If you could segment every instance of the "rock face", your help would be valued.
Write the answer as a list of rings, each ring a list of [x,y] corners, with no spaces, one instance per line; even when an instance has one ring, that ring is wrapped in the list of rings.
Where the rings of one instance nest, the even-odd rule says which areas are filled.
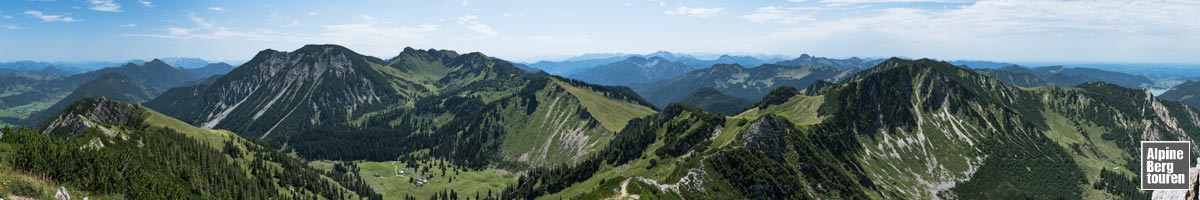
[[[60,187],[60,189],[56,190],[55,194],[55,198],[59,200],[71,200],[71,197],[69,193],[65,188],[66,187]]]
[[[105,127],[101,126],[103,124],[112,124],[133,127],[142,123],[146,113],[138,105],[116,101],[102,97],[97,98],[86,98],[78,101],[68,107],[65,111],[45,122],[41,126],[44,134],[64,135],[69,136],[73,135],[79,131],[96,126],[106,133],[112,132]]]
[[[478,53],[460,54],[454,51],[405,49],[398,56],[385,60],[358,54],[344,47],[333,45],[309,45],[290,52],[264,50],[250,61],[218,79],[192,86],[173,89],[146,103],[148,107],[191,124],[207,128],[226,129],[248,138],[259,139],[271,145],[286,145],[307,158],[361,160],[390,160],[420,149],[430,149],[434,154],[453,155],[465,165],[484,165],[491,160],[512,160],[534,165],[555,165],[583,158],[594,148],[602,147],[612,133],[621,130],[628,120],[653,113],[653,109],[628,88],[601,86],[520,69],[508,62]]]
[[[768,115],[751,124],[748,129],[744,132],[742,136],[747,138],[745,145],[748,149],[762,152],[775,159],[782,159],[781,155],[782,151],[786,149],[783,138],[790,133],[789,127],[793,125],[782,118],[772,115]]]
[[[200,85],[174,89],[145,104],[150,107],[169,115],[205,128],[228,129],[252,138],[264,138],[274,132],[303,127],[343,122],[362,113],[363,108],[378,105],[386,101],[403,101],[384,76],[383,72],[373,68],[368,60],[378,60],[360,55],[343,47],[330,45],[309,45],[292,52],[266,50],[259,52],[252,60],[209,85]]]

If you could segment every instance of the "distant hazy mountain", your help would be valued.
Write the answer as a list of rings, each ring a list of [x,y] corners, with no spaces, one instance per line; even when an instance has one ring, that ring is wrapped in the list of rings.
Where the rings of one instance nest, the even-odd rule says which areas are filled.
[[[28,69],[6,68],[0,68],[0,77],[8,77],[17,76],[35,79],[39,79],[43,80],[48,79],[56,79],[71,74],[71,73],[61,70],[53,66],[47,66],[41,69]]]
[[[198,68],[206,66],[210,64],[210,62],[202,59],[197,58],[179,57],[168,57],[164,58],[158,58],[172,66],[181,68],[188,69]]]
[[[676,101],[701,88],[711,88],[728,95],[746,99],[760,99],[770,91],[778,87],[785,86],[804,88],[814,81],[823,80],[837,80],[850,75],[859,70],[852,68],[842,70],[826,66],[788,66],[772,64],[763,65],[759,67],[749,68],[734,64],[719,64],[709,68],[692,71],[678,77],[651,83],[639,84],[632,86],[638,93],[657,106],[663,106]]]
[[[1012,65],[995,69],[974,69],[979,73],[997,78],[1002,81],[1012,84],[1025,87],[1050,86],[1056,86],[1069,87],[1088,82],[1105,82],[1114,84],[1129,88],[1141,88],[1153,85],[1153,81],[1144,76],[1127,74],[1123,73],[1089,68],[1070,68],[1059,66],[1053,66],[1030,68]]]
[[[700,88],[691,93],[677,102],[694,106],[695,106],[704,110],[725,115],[735,115],[755,104],[752,101],[724,94],[712,88]]]
[[[160,60],[156,59],[142,64],[127,63],[118,67],[111,67],[54,79],[39,79],[17,76],[12,76],[0,78],[0,93],[9,94],[0,98],[0,123],[35,122],[42,119],[27,119],[30,114],[41,111],[58,102],[82,85],[110,74],[120,74],[129,80],[134,81],[147,88],[156,95],[174,87],[182,86],[229,70],[230,66],[218,64],[208,68],[201,68],[189,70],[173,67]]]
[[[969,68],[978,69],[994,69],[1006,67],[1011,66],[1015,66],[1016,64],[1001,62],[986,61],[974,60],[957,60],[948,62],[954,65],[965,66]]]
[[[1189,105],[1193,108],[1200,109],[1200,82],[1190,80],[1175,86],[1171,88],[1162,94],[1158,96],[1159,98],[1171,100],[1180,102]]]
[[[589,53],[576,56],[572,57],[562,60],[567,62],[574,61],[594,60],[601,59],[608,59],[613,58],[624,57],[637,56],[636,54],[618,53]]]
[[[152,98],[157,94],[151,89],[140,82],[119,73],[110,73],[85,83],[76,88],[69,94],[53,105],[30,116],[24,124],[34,124],[43,120],[62,111],[73,103],[81,99],[99,97],[125,102],[138,103],[146,101]]]
[[[634,54],[612,53],[586,54],[579,56],[570,58],[560,62],[542,61],[536,63],[528,64],[529,67],[543,70],[548,73],[565,76],[571,76],[582,72],[591,70],[601,65],[622,61],[630,57],[634,57],[638,56],[648,58],[657,57],[662,58],[668,61],[683,63],[693,69],[707,68],[717,64],[738,64],[744,66],[757,66],[764,64],[777,62],[783,60],[772,56],[764,56],[764,57],[740,55],[721,55],[708,59],[704,59],[688,54],[676,53],[665,51],[658,51],[651,53],[642,55]]]
[[[870,68],[883,61],[882,59],[864,59],[856,57],[853,57],[845,59],[835,59],[823,57],[815,57],[807,54],[803,54],[795,59],[780,61],[775,63],[776,65],[791,66],[813,66],[830,67],[838,69],[853,69],[851,68],[863,69]]]
[[[569,77],[592,83],[606,85],[614,85],[627,86],[635,84],[646,83],[677,77],[692,70],[693,68],[681,62],[675,62],[659,57],[646,57],[635,56],[621,61],[598,66],[587,69],[574,74]]]
[[[620,61],[628,58],[628,54],[600,54],[598,55],[589,55],[568,59],[560,62],[548,61],[541,61],[534,63],[526,64],[530,68],[539,69],[548,73],[563,76],[569,76],[580,70],[591,68],[597,66]],[[609,55],[613,55],[610,57],[605,57]]]
[[[44,69],[44,68],[52,66],[66,73],[62,75],[70,75],[94,70],[109,67],[119,66],[129,62],[111,62],[107,61],[93,62],[50,62],[28,61],[15,61],[13,62],[0,62],[0,69],[20,69],[28,71],[35,71]]]
[[[186,69],[187,72],[193,76],[198,77],[210,77],[216,75],[222,75],[227,73],[233,70],[234,66],[221,62],[222,63],[214,63],[208,64],[202,67],[196,68]]]

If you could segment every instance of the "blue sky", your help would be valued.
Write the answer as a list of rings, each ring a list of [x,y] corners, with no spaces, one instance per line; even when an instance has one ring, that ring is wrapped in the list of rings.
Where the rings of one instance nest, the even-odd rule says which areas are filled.
[[[1020,1],[890,0],[708,0],[504,1],[462,0],[392,1],[343,1],[207,0],[185,1],[147,0],[4,0],[0,8],[0,61],[23,60],[62,61],[97,61],[176,57],[195,57],[213,60],[246,60],[262,49],[292,50],[311,43],[331,43],[344,45],[361,53],[386,58],[396,55],[405,46],[484,52],[489,55],[519,61],[562,58],[583,53],[606,52],[647,53],[655,51],[780,54],[794,56],[804,53],[830,57],[885,57],[892,56],[1009,61],[1051,61],[1200,63],[1200,2],[1091,1]]]

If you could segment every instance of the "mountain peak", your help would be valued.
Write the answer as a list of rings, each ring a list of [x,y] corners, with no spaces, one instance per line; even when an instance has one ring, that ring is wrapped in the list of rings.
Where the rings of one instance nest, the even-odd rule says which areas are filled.
[[[67,135],[73,135],[78,132],[88,128],[96,127],[101,128],[105,133],[110,132],[101,125],[108,124],[115,124],[129,126],[133,126],[142,122],[145,114],[138,105],[134,104],[117,101],[103,97],[96,98],[84,98],[74,102],[58,115],[43,122],[41,126],[44,134]]]
[[[174,67],[167,63],[159,59],[154,59],[150,61],[143,64],[142,66],[145,67],[167,68],[174,68]]]

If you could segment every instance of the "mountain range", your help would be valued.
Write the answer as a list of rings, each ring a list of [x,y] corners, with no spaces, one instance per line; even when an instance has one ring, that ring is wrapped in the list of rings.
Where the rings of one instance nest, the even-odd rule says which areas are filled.
[[[551,74],[570,77],[579,76],[586,76],[589,71],[591,72],[608,71],[601,68],[605,65],[615,64],[617,62],[626,62],[633,57],[652,58],[656,57],[661,58],[667,61],[681,63],[691,69],[696,69],[705,68],[717,64],[738,64],[746,66],[755,66],[780,61],[774,57],[737,56],[739,55],[721,55],[711,59],[701,59],[691,55],[687,54],[674,53],[666,51],[658,51],[653,53],[643,55],[618,53],[586,54],[566,59],[558,62],[550,61],[541,61],[527,64],[528,67],[545,71]],[[672,78],[670,77],[655,77],[658,78]]]
[[[761,99],[770,91],[778,87],[787,86],[801,88],[807,87],[810,83],[820,80],[830,80],[834,82],[860,71],[856,68],[849,68],[844,70],[825,66],[803,66],[770,64],[749,68],[734,64],[719,64],[709,68],[692,71],[678,77],[647,84],[639,84],[631,87],[653,104],[661,107],[684,98],[689,94],[701,88],[710,88],[724,94],[743,99]]]
[[[1130,85],[1144,83],[1136,76],[1072,67],[975,69],[933,59],[830,59],[802,55],[800,58],[748,68],[739,64],[716,64],[653,81],[620,79],[633,82],[628,88],[524,69],[478,52],[405,48],[391,59],[370,57],[337,45],[306,45],[294,51],[262,50],[254,58],[221,76],[202,77],[158,60],[62,78],[66,81],[96,76],[74,87],[70,98],[81,97],[34,126],[0,133],[0,172],[20,177],[27,188],[19,196],[50,197],[56,187],[85,196],[138,198],[271,199],[1149,199],[1151,193],[1139,189],[1139,141],[1191,141],[1200,136],[1200,113],[1187,103],[1193,83],[1182,84],[1160,97]],[[607,68],[629,76],[687,65],[678,56],[625,57],[610,64],[628,61],[628,66],[658,66],[651,70],[618,66]],[[28,93],[39,86],[33,79],[0,79],[0,88]],[[136,70],[167,74],[149,78]],[[168,79],[171,72],[189,80]]]
[[[736,116],[720,117],[685,105],[673,104],[653,116],[635,120],[599,156],[567,169],[534,170],[506,192],[510,198],[619,198],[633,195],[670,198],[768,199],[839,198],[907,199],[912,198],[1094,199],[1101,198],[1149,198],[1150,193],[1137,189],[1138,142],[1142,140],[1190,140],[1200,134],[1200,123],[1193,120],[1198,113],[1176,102],[1159,100],[1147,92],[1105,83],[1086,83],[1074,88],[1045,87],[1032,90],[1023,89],[948,63],[929,60],[891,59],[824,89],[816,97],[793,92],[773,92],[753,108]]]
[[[134,96],[150,98],[136,98],[145,101],[171,88],[188,84],[192,82],[227,72],[234,68],[224,63],[211,64],[205,67],[193,69],[184,69],[173,67],[160,60],[156,59],[139,65],[131,63],[58,78],[32,78],[25,76],[11,76],[0,78],[0,88],[3,92],[0,96],[0,122],[10,124],[31,124],[40,122],[41,118],[60,112],[57,110],[45,110],[57,103],[59,108],[85,97],[96,97],[90,95],[105,95],[127,101],[134,101],[117,96]],[[102,83],[122,82],[116,85],[100,84],[114,88],[99,88],[95,86],[89,86],[90,89],[78,90],[90,82],[106,77],[112,74],[121,74],[120,79],[126,79],[134,82],[138,85],[127,85],[122,81],[110,81]],[[44,114],[32,118],[29,116],[40,111]],[[140,91],[128,94],[110,92],[124,92],[127,91]],[[150,96],[145,96],[141,91],[149,92]]]
[[[648,83],[679,76],[694,69],[688,65],[681,62],[676,62],[665,59],[661,57],[651,57],[647,58],[638,56],[634,56],[621,61],[606,64],[584,69],[570,76],[572,78],[577,79],[591,83],[606,85],[617,85],[626,86],[637,84]]]
[[[259,139],[276,146],[286,145],[306,158],[383,161],[423,149],[431,156],[436,155],[456,162],[460,166],[477,169],[499,162],[538,166],[573,162],[600,147],[630,119],[653,113],[653,108],[627,88],[599,86],[537,72],[521,70],[508,62],[477,53],[460,54],[454,51],[406,49],[398,55],[387,60],[361,55],[343,47],[334,45],[311,45],[289,52],[264,50],[249,62],[209,84],[175,88],[146,103],[146,106],[201,127],[231,130],[245,137]]]
[[[998,78],[1006,82],[1024,87],[1051,86],[1061,86],[1066,87],[1073,86],[1089,82],[1106,82],[1115,84],[1129,88],[1144,88],[1152,86],[1154,82],[1145,76],[1135,75],[1089,68],[1071,68],[1059,66],[1052,66],[1029,68],[1013,65],[994,69],[976,69],[977,72]]]

